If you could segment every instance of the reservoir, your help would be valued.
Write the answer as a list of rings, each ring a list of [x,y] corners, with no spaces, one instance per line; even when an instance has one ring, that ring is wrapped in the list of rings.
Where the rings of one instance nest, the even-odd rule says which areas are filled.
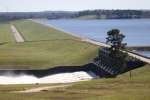
[[[128,44],[128,46],[150,46],[150,19],[128,19],[106,20],[85,20],[67,19],[53,20],[49,20],[43,19],[45,20],[40,20],[43,22],[48,25],[53,25],[51,26],[57,27],[66,31],[69,32],[73,33],[77,35],[91,39],[102,42],[104,42],[106,41],[107,31],[112,29],[115,28],[120,29],[122,33],[126,35],[125,42],[129,43]]]

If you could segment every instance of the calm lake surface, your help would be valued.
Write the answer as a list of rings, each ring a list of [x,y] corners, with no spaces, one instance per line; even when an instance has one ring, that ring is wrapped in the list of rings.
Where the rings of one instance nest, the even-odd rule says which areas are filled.
[[[121,31],[126,37],[124,41],[125,42],[129,45],[127,46],[150,46],[150,19],[128,19],[106,20],[83,20],[69,19],[51,20],[50,20],[43,19],[39,21],[41,21],[45,24],[51,26],[56,27],[67,32],[70,32],[82,37],[84,37],[98,41],[103,42],[107,41],[106,40],[107,35],[107,31],[112,29],[115,28],[120,29]],[[145,56],[150,57],[150,51],[141,51],[137,53],[139,53]]]
[[[133,19],[115,20],[78,20],[72,19],[66,20],[68,19],[52,20],[48,20],[44,19],[46,20],[40,20],[43,22],[48,25],[53,25],[51,26],[57,27],[68,32],[71,32],[77,35],[91,39],[102,42],[104,42],[106,41],[107,31],[114,28],[120,29],[122,33],[126,35],[125,42],[129,43],[128,44],[128,46],[150,46],[150,19]]]

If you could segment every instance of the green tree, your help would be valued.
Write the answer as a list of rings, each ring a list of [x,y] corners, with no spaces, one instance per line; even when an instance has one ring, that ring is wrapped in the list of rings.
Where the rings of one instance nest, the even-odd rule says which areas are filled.
[[[121,49],[125,49],[125,48],[127,44],[126,43],[122,43],[124,38],[126,37],[121,33],[120,34],[120,30],[116,29],[113,29],[107,32],[108,37],[105,39],[107,40],[106,43],[110,45],[111,45],[110,50],[111,50],[111,54],[113,55],[117,55],[120,56],[119,53],[120,55],[120,51]]]

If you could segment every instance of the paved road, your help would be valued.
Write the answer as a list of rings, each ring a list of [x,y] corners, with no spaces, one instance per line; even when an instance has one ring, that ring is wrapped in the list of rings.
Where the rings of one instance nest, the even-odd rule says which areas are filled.
[[[97,41],[86,38],[81,38],[81,40],[87,42],[97,45],[105,47],[110,47],[110,45]]]
[[[136,54],[134,53],[129,52],[125,51],[122,51],[128,53],[129,56],[136,58],[140,60],[149,64],[150,64],[150,59]]]
[[[24,39],[21,35],[17,30],[15,26],[13,25],[11,25],[11,29],[13,34],[16,41],[17,42],[24,42]]]

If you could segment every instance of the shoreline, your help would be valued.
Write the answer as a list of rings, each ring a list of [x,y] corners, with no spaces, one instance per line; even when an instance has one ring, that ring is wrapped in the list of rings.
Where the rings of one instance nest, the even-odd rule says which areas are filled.
[[[62,32],[67,33],[67,34],[75,37],[80,39],[82,41],[94,44],[95,45],[97,45],[105,47],[111,47],[104,42],[101,42],[96,40],[90,39],[84,36],[81,36],[71,32],[65,31],[64,29],[56,27],[56,26],[49,24],[46,23],[40,19],[28,19],[36,23],[41,24],[47,27],[50,27]],[[140,49],[147,48],[145,49],[149,48],[150,51],[150,46],[145,45],[144,47],[144,45],[142,46],[138,45],[140,46],[136,46],[132,45],[134,46],[127,46],[127,48],[131,48]]]
[[[44,26],[54,28],[56,30],[63,32],[67,34],[75,37],[80,39],[81,41],[93,44],[98,46],[109,47],[110,47],[110,46],[104,43],[90,39],[82,36],[77,35],[74,33],[68,32],[60,28],[56,27],[52,25],[49,25],[43,22],[38,19],[28,19],[36,23],[44,25]]]
[[[36,23],[41,24],[47,27],[50,27],[56,30],[61,31],[61,32],[66,33],[70,35],[80,39],[85,38],[85,37],[80,36],[70,32],[68,32],[60,28],[56,27],[53,25],[49,25],[43,22],[38,19],[28,19]]]

